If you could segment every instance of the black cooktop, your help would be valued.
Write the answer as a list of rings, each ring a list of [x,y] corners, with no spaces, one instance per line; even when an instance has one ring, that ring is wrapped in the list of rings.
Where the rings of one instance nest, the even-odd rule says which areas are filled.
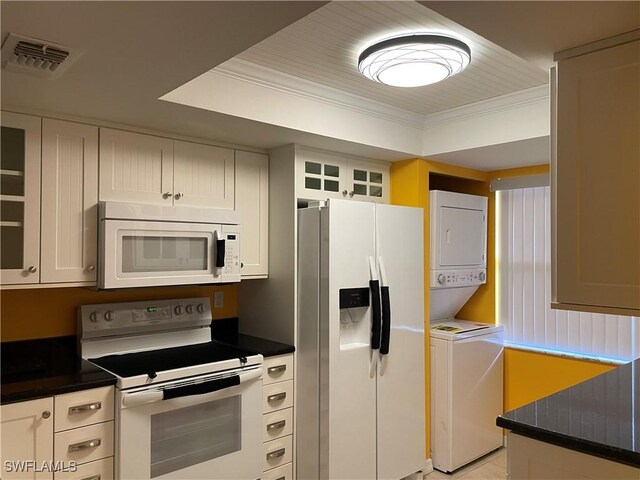
[[[234,359],[244,359],[254,353],[245,350],[213,341],[205,343],[133,353],[117,354],[97,358],[89,359],[93,363],[123,378],[141,375],[149,375],[153,377],[155,373],[170,370]]]

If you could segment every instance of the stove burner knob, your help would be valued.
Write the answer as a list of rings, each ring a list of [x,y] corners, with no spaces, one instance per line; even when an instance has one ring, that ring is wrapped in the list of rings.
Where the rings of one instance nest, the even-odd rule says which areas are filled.
[[[155,372],[148,372],[148,374],[147,374],[150,379],[155,379],[157,377],[157,373]]]
[[[97,311],[96,313],[95,311],[90,313],[89,318],[91,322],[97,322]]]
[[[193,312],[193,304],[192,306],[191,304],[186,306],[186,313],[188,314],[192,314]]]
[[[109,321],[113,321],[116,317],[116,316],[115,312],[111,311],[107,311],[104,315],[105,320],[111,322]]]
[[[201,303],[197,305],[197,311],[200,313],[204,313],[205,309],[204,304]]]
[[[442,285],[444,285],[446,282],[446,276],[443,274],[439,274],[437,278],[438,283]]]
[[[183,307],[181,305],[177,305],[174,310],[176,315],[182,315],[183,311]]]
[[[484,271],[481,271],[479,274],[479,279],[482,283],[483,282],[486,280],[486,275]]]

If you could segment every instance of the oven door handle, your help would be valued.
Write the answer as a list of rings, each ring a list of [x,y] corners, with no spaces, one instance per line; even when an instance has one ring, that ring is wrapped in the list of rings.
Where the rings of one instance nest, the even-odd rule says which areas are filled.
[[[228,377],[177,387],[160,389],[127,394],[123,398],[122,402],[124,407],[131,407],[160,401],[189,396],[206,394],[221,390],[242,384],[262,377],[262,367]]]

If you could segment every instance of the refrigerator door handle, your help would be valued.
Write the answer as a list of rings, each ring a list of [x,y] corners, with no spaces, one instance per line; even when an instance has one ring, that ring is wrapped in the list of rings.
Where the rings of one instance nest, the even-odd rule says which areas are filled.
[[[381,319],[381,334],[380,355],[383,356],[389,353],[391,327],[391,316],[390,293],[387,281],[387,276],[385,267],[383,257],[378,257],[378,262],[380,270],[381,290],[381,304],[382,308]]]
[[[380,286],[377,278],[374,261],[372,257],[369,257],[371,279],[369,283],[371,295],[372,319],[371,342],[371,350],[377,350],[380,348],[381,336],[381,312],[380,308],[381,304],[380,295]]]

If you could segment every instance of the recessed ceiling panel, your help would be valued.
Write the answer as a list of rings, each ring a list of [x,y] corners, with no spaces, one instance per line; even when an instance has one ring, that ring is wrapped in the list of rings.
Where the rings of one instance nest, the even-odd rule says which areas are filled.
[[[426,115],[548,83],[548,73],[422,5],[412,1],[354,2],[333,1],[241,53],[236,58],[340,90],[417,113]],[[472,51],[472,64],[462,73],[443,82],[423,87],[399,88],[377,84],[361,76],[357,69],[357,57],[362,50],[376,40],[410,31],[445,33],[456,35],[470,44]]]

